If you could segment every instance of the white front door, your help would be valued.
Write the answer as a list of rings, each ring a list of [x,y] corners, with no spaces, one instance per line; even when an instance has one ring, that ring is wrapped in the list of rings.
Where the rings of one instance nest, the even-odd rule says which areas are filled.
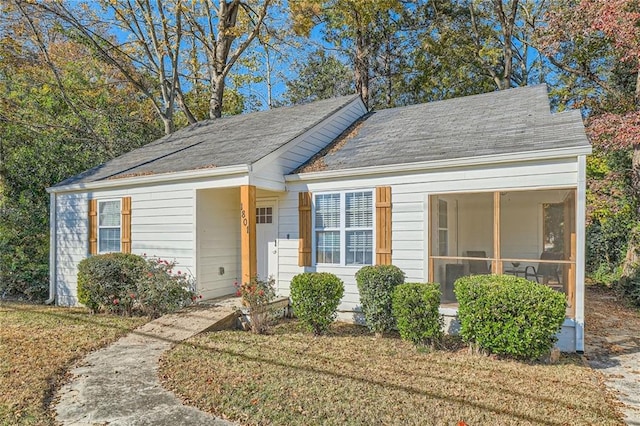
[[[274,200],[257,200],[256,207],[256,222],[257,268],[258,278],[262,280],[266,280],[271,276],[277,279],[277,256],[278,252],[277,241],[278,219],[277,210],[277,202]]]

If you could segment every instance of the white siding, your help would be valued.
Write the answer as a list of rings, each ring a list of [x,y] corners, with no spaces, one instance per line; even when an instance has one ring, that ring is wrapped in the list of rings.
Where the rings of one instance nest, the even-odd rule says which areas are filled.
[[[447,193],[472,192],[575,187],[578,181],[578,168],[576,159],[563,159],[503,164],[493,167],[489,165],[436,170],[428,172],[406,174],[374,175],[365,177],[328,180],[292,181],[287,184],[287,193],[280,199],[280,238],[285,240],[280,243],[278,292],[283,295],[288,295],[290,278],[306,269],[298,266],[298,191],[320,192],[388,186],[392,186],[392,262],[406,273],[406,281],[425,282],[428,276],[427,243],[428,234],[427,219],[429,195]],[[354,275],[358,267],[307,267],[306,270],[331,272],[339,276],[345,283],[345,295],[339,308],[343,311],[358,310],[359,298]],[[355,317],[348,312],[343,312],[341,318]],[[571,335],[564,330],[562,336]],[[532,226],[539,226],[537,219]]]
[[[360,100],[356,99],[339,111],[319,124],[256,163],[254,167],[255,175],[258,180],[257,185],[262,186],[259,181],[276,182],[283,183],[283,176],[290,173],[334,140],[352,124],[367,112],[365,107]],[[265,187],[269,186],[265,183]]]
[[[238,213],[240,209],[240,197],[238,188],[221,189],[201,190],[197,192],[197,245],[198,263],[197,284],[198,292],[206,299],[231,294],[235,291],[234,282],[239,281],[241,277],[240,252],[240,226]],[[224,273],[220,274],[220,268],[224,268]]]
[[[120,198],[126,196],[132,196],[132,252],[140,255],[157,256],[167,260],[175,260],[180,270],[195,274],[193,250],[194,208],[193,191],[189,185],[181,184],[134,188],[122,190],[94,191],[89,193],[63,193],[57,195],[56,248],[56,285],[57,303],[61,305],[77,305],[77,264],[88,255],[88,201],[91,197],[95,199]]]

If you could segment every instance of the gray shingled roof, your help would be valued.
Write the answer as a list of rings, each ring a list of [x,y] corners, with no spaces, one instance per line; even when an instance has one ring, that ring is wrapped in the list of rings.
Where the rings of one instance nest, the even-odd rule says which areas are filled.
[[[352,95],[291,107],[287,107],[201,122],[187,127],[80,174],[65,180],[55,186],[90,182],[126,177],[246,164],[252,164],[316,125],[355,99],[356,95]]]
[[[546,85],[538,85],[423,104],[383,110],[372,113],[357,130],[356,134],[347,137],[334,148],[329,148],[325,154],[315,158],[299,168],[296,172],[343,169],[474,157],[488,155],[504,154],[570,147],[590,147],[579,111],[571,111],[551,115]]]

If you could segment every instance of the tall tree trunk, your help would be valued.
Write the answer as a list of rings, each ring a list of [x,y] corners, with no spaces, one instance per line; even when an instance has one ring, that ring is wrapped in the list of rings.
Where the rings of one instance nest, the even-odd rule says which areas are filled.
[[[365,106],[369,107],[369,73],[368,40],[366,32],[359,28],[356,32],[356,38],[355,42],[356,47],[354,65],[356,90],[360,95]]]
[[[211,95],[210,100],[209,107],[210,118],[214,119],[222,117],[223,100],[225,85],[225,79],[224,75],[218,74],[211,81]]]
[[[174,132],[175,129],[174,124],[172,119],[167,117],[163,115],[160,116],[164,126],[164,131],[165,135],[168,135]]]

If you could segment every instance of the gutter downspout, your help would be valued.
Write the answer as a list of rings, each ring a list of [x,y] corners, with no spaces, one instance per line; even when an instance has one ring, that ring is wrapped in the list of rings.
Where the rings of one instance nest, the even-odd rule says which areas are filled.
[[[50,271],[49,272],[49,298],[44,303],[48,305],[54,303],[56,300],[56,256],[57,250],[56,227],[56,215],[57,205],[55,192],[50,192],[50,231],[49,264]]]

